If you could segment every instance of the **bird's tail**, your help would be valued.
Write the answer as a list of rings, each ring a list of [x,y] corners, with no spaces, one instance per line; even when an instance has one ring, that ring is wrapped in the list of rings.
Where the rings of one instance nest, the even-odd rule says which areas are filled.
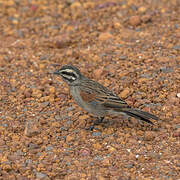
[[[144,111],[142,111],[138,109],[129,108],[125,108],[124,110],[123,108],[123,112],[130,116],[140,120],[144,121],[148,123],[153,124],[150,120],[151,119],[158,120],[159,118],[154,115]]]

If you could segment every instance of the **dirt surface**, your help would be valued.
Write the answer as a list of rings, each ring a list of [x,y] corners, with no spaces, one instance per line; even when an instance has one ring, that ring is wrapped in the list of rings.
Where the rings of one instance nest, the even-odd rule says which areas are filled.
[[[180,0],[134,0],[112,1],[100,0],[96,1],[54,0],[0,0],[0,130],[0,179],[12,179],[23,180],[30,179],[101,180],[168,179],[176,180],[180,178],[180,68]],[[154,126],[140,123],[133,118],[129,120],[123,116],[115,117],[106,117],[104,123],[95,127],[92,132],[84,129],[91,126],[95,118],[77,106],[69,94],[68,86],[58,77],[51,74],[62,65],[70,63],[78,67],[85,76],[96,80],[111,89],[124,99],[132,106],[152,113],[161,118],[160,122],[154,122]]]

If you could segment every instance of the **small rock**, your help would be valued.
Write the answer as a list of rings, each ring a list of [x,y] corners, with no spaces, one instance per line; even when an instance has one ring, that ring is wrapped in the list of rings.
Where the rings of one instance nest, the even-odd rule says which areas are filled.
[[[48,102],[44,102],[42,103],[41,104],[42,109],[43,108],[47,107],[50,103]]]
[[[131,93],[131,90],[129,88],[125,88],[120,94],[120,97],[124,99],[128,97]]]
[[[100,180],[106,180],[103,176],[99,174],[98,176],[97,174],[97,179]]]
[[[93,131],[92,136],[98,136],[96,137],[101,136],[101,132],[94,132]]]
[[[109,166],[110,164],[110,160],[107,158],[103,160],[102,163],[104,166]]]
[[[8,158],[9,160],[15,162],[17,160],[21,159],[23,157],[16,155],[9,155]]]
[[[45,149],[45,151],[52,151],[53,149],[53,147],[51,146],[47,146]]]
[[[69,142],[75,139],[74,138],[72,135],[67,135],[66,138],[66,142]]]
[[[103,72],[103,70],[101,69],[96,69],[94,72],[95,77],[99,78],[102,74]]]
[[[38,128],[37,122],[35,119],[34,121],[30,120],[26,123],[24,133],[27,137],[31,137],[36,135],[40,133],[40,130]]]
[[[37,149],[39,148],[39,145],[38,144],[30,143],[29,142],[28,147],[30,150]]]
[[[156,136],[155,132],[151,131],[146,131],[144,135],[144,139],[147,141],[152,141]]]
[[[67,125],[72,125],[73,123],[73,121],[69,120],[64,123]]]
[[[138,9],[136,5],[132,4],[130,7],[133,11],[137,11],[137,9]]]
[[[180,137],[180,129],[176,130],[173,134],[173,137]]]
[[[138,7],[138,11],[141,13],[143,13],[148,9],[146,7],[142,6],[139,8]]]
[[[82,7],[80,6],[82,6],[80,2],[73,2],[70,7],[73,9],[77,9]]]
[[[100,150],[102,147],[102,145],[98,143],[94,143],[96,144],[93,144],[94,149]]]
[[[17,84],[17,83],[16,79],[10,79],[10,82],[11,86],[15,87]]]
[[[113,35],[109,33],[105,32],[106,33],[101,33],[99,36],[99,40],[101,41],[105,41],[113,38]]]
[[[130,169],[134,167],[134,164],[132,163],[128,164],[126,164],[125,167],[126,168]]]
[[[32,11],[36,11],[38,8],[39,7],[35,4],[32,4],[30,7]]]
[[[164,73],[168,73],[173,72],[173,68],[169,67],[162,67],[161,66],[160,71]]]
[[[32,93],[30,89],[26,89],[24,92],[25,99],[26,98],[30,98],[31,97],[31,93]]]
[[[146,14],[148,15],[144,15],[141,17],[141,21],[144,23],[150,22],[152,17],[150,16],[152,15],[150,15]]]
[[[71,42],[71,40],[69,36],[67,35],[63,35],[56,38],[55,46],[58,48],[64,48],[68,46],[69,46],[69,45]]]
[[[122,55],[118,58],[121,60],[126,60],[127,58],[127,56],[123,55]]]
[[[67,127],[63,126],[61,128],[60,126],[60,131],[67,131],[69,129]]]
[[[32,97],[39,98],[43,97],[42,96],[42,91],[38,89],[33,89],[32,92]]]
[[[180,45],[176,45],[172,47],[172,49],[179,50],[180,50]]]
[[[60,115],[55,115],[54,118],[59,121],[63,119],[62,118]]]
[[[50,86],[49,89],[50,94],[54,94],[55,92],[55,87],[54,86]]]
[[[137,80],[139,81],[138,82],[141,84],[149,80],[146,78],[141,78]]]
[[[1,139],[0,140],[0,146],[1,146],[5,145],[5,141]]]
[[[81,115],[80,117],[79,115],[79,120],[86,120],[90,117],[87,115]]]
[[[137,26],[141,24],[141,20],[139,16],[132,16],[131,18],[130,16],[129,23],[131,26]]]
[[[90,153],[89,149],[82,149],[79,151],[79,155],[85,156],[89,156],[90,154]]]
[[[104,158],[100,156],[97,156],[93,158],[95,159],[93,160],[98,161],[102,161]]]
[[[95,5],[95,9],[99,9],[106,8],[112,6],[116,6],[118,4],[115,2],[105,2],[100,4],[99,3],[96,7]]]
[[[43,179],[47,177],[47,175],[43,173],[39,172],[36,173],[36,178],[41,179]]]
[[[109,152],[112,153],[116,151],[116,149],[114,148],[115,147],[109,146],[107,147]]]
[[[150,152],[149,156],[154,159],[160,159],[160,154],[154,152]]]
[[[177,97],[180,98],[180,93],[177,93]]]
[[[47,55],[42,55],[41,57],[40,55],[40,60],[46,60],[50,57]]]
[[[94,2],[88,1],[90,2],[83,2],[83,6],[85,9],[94,8],[95,4],[95,2]]]

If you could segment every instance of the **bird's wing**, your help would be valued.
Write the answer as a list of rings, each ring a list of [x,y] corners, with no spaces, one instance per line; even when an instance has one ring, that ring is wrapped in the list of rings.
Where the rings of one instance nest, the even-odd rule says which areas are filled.
[[[101,97],[99,98],[104,99],[104,102],[102,103],[104,107],[109,108],[117,109],[122,108],[128,108],[129,106],[126,102],[117,96],[108,96],[104,97]]]
[[[83,100],[87,102],[95,101],[99,101],[104,107],[109,108],[125,108],[130,106],[126,103],[126,102],[116,95],[111,91],[107,89],[107,88],[96,82],[88,79],[89,80],[82,83],[81,84],[80,90],[80,94]]]

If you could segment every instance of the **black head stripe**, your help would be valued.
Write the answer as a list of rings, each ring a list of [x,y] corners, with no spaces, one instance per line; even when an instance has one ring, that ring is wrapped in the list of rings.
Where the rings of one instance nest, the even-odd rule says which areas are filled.
[[[69,79],[74,79],[74,81],[77,77],[77,75],[76,74],[72,72],[63,71],[61,72],[62,76],[66,77]],[[69,77],[70,78],[68,78],[68,77]]]
[[[70,82],[72,82],[76,80],[76,79],[73,78],[69,76],[63,75],[62,74],[62,78],[67,81]]]

